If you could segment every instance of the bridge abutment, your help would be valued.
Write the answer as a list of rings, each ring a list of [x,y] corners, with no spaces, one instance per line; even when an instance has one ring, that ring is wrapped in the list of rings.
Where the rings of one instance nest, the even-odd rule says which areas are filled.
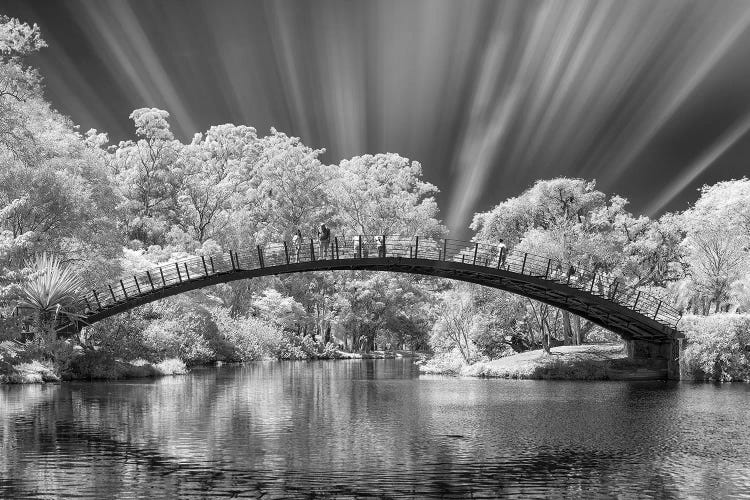
[[[666,369],[667,380],[680,380],[680,366],[681,340],[677,339],[673,339],[665,342],[651,342],[643,340],[630,340],[626,341],[626,350],[628,357],[632,359],[646,362],[651,368],[661,370]]]

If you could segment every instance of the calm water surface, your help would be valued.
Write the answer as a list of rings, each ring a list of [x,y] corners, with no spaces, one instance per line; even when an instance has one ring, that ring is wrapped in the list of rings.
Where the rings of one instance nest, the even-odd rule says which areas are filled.
[[[684,383],[597,383],[421,378],[409,360],[354,360],[350,361],[261,363],[198,370],[189,375],[152,380],[102,383],[79,382],[45,386],[10,386],[0,388],[0,498],[180,498],[229,497],[384,498],[609,497],[632,498],[750,498],[750,388],[746,385],[699,385]]]

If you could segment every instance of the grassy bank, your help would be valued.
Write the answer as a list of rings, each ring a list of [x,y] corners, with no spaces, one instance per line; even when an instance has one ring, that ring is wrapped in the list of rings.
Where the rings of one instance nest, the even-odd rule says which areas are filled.
[[[427,362],[419,368],[422,373],[452,374],[461,376],[524,379],[598,380],[614,380],[653,379],[664,378],[665,374],[662,370],[654,370],[637,361],[628,359],[623,345],[619,343],[575,346],[562,346],[553,348],[548,356],[543,350],[530,351],[494,360],[460,365],[442,362]]]

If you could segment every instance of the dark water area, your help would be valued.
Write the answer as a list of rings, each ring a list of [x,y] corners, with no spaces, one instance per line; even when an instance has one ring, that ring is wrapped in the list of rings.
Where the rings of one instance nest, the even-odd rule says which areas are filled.
[[[57,385],[0,387],[0,498],[291,498],[495,498],[499,497],[750,498],[750,386],[735,384],[718,385],[654,382],[579,382],[490,380],[420,377],[410,360],[352,360],[320,362],[269,362],[197,370],[188,375],[126,382],[74,382]]]

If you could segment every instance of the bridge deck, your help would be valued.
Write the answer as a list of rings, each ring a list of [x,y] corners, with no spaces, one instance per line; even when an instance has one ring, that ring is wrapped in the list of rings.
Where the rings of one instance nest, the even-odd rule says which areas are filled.
[[[568,310],[615,332],[628,339],[643,339],[661,343],[682,336],[676,327],[681,315],[668,304],[644,291],[631,288],[605,274],[578,268],[571,274],[562,262],[528,253],[512,251],[502,260],[495,245],[429,238],[384,236],[384,245],[379,245],[374,237],[358,236],[353,238],[332,237],[327,255],[321,256],[318,241],[307,240],[298,247],[286,242],[259,246],[250,251],[196,257],[163,265],[87,292],[84,297],[82,324],[90,324],[133,307],[189,290],[224,282],[267,275],[320,270],[355,269],[402,272],[436,276],[472,282],[513,292]]]

